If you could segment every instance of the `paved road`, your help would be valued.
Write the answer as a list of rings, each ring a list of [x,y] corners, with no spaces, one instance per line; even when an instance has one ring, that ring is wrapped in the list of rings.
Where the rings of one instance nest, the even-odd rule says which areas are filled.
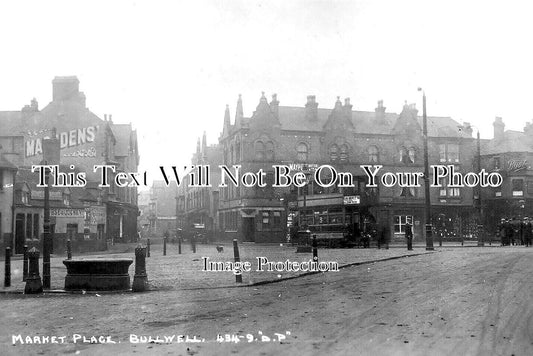
[[[101,354],[164,354],[201,355],[241,354],[274,355],[315,354],[347,355],[360,354],[529,355],[533,354],[533,274],[533,250],[522,247],[479,249],[450,249],[430,254],[347,268],[340,271],[305,277],[268,285],[245,288],[227,288],[183,291],[175,290],[139,294],[43,296],[39,297],[1,296],[0,354],[56,354],[60,353]],[[130,334],[151,336],[196,335],[206,340],[202,343],[165,343],[137,344],[129,342]],[[12,334],[66,336],[67,344],[21,345],[11,346]],[[94,345],[71,342],[74,333],[90,336],[104,335],[119,343]],[[255,340],[249,344],[245,337],[238,343],[219,343],[215,342],[217,333],[226,334],[253,335]],[[279,333],[287,337],[283,342],[261,342],[260,332],[273,338]]]

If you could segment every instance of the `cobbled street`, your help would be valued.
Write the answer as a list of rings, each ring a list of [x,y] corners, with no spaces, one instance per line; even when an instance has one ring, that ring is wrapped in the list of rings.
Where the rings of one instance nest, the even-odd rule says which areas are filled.
[[[171,287],[167,276],[160,279],[161,287],[154,291],[144,293],[98,294],[46,294],[39,297],[8,293],[0,295],[1,302],[0,351],[1,355],[52,354],[156,354],[201,355],[240,354],[247,355],[344,354],[348,355],[405,354],[529,355],[533,353],[533,317],[531,301],[533,297],[533,279],[530,270],[533,260],[533,249],[521,247],[493,247],[489,248],[438,248],[432,253],[347,267],[337,272],[320,273],[270,284],[234,288],[203,283],[203,288],[179,288],[179,280]],[[65,344],[12,344],[13,336],[64,336]],[[147,263],[150,283],[158,284],[158,276],[150,274],[150,269],[168,256],[155,256]],[[378,250],[372,249],[360,253],[399,255],[406,252],[402,249]],[[175,335],[187,335],[205,341],[180,343]],[[358,250],[330,250],[331,258],[336,252],[357,254]],[[89,344],[91,336],[104,336],[98,342],[117,342]],[[153,343],[137,343],[146,337],[152,337]],[[231,272],[224,272],[221,277],[234,278]],[[224,338],[225,342],[216,341],[218,333]],[[425,252],[421,247],[413,253]]]

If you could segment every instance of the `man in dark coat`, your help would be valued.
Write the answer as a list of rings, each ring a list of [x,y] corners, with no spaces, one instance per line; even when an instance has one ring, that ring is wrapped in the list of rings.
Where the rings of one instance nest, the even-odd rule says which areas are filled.
[[[533,236],[533,231],[531,231],[531,222],[528,217],[524,218],[524,243],[526,246],[527,247],[531,246],[531,239]]]
[[[407,240],[407,249],[409,250],[413,250],[412,244],[413,238],[413,233],[411,224],[408,222],[405,227],[405,236]]]

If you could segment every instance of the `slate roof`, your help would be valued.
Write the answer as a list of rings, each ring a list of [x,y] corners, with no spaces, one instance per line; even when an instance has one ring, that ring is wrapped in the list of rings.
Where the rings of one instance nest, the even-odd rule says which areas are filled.
[[[281,130],[294,131],[319,132],[324,131],[324,126],[328,119],[333,109],[317,108],[317,117],[314,121],[306,118],[304,107],[279,106],[278,115],[281,125]],[[382,119],[378,119],[375,112],[363,111],[352,111],[352,121],[356,134],[391,134],[397,120],[400,115],[395,113],[389,113],[385,112]],[[428,118],[428,136],[433,137],[470,137],[463,131],[458,128],[462,125],[450,117],[438,117],[432,116]],[[417,117],[420,127],[422,127],[422,116]],[[243,122],[249,122],[250,118],[244,118]]]
[[[481,150],[484,155],[500,154],[512,152],[522,152],[533,153],[533,147],[529,144],[525,133],[523,132],[511,130],[504,131],[504,138],[500,140],[489,140],[481,143]]]
[[[2,156],[4,155],[0,154],[0,168],[13,170],[17,170],[17,166],[16,165],[12,163],[4,157]]]
[[[132,133],[132,129],[131,124],[111,124],[111,129],[116,140],[115,149],[115,155],[123,157],[128,156],[130,151],[133,150]]]

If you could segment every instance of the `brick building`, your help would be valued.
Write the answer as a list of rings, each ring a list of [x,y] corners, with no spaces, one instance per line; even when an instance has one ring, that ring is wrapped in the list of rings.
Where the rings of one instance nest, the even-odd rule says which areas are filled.
[[[238,98],[235,119],[231,124],[229,108],[226,108],[220,144],[224,165],[242,165],[241,172],[256,172],[262,168],[267,174],[267,188],[230,187],[221,189],[219,208],[219,227],[223,237],[258,242],[283,242],[287,235],[287,222],[311,229],[315,233],[333,236],[351,231],[363,230],[372,226],[387,231],[389,238],[403,241],[406,221],[413,224],[415,239],[423,239],[424,209],[424,188],[410,188],[388,187],[366,188],[367,179],[360,165],[369,164],[383,165],[382,172],[423,172],[423,153],[422,122],[414,105],[405,105],[400,114],[388,113],[380,100],[374,112],[354,111],[348,98],[343,104],[338,98],[331,109],[318,108],[315,96],[308,96],[305,107],[281,107],[275,94],[269,103],[263,94],[251,117],[244,117],[242,98]],[[429,164],[452,164],[459,173],[472,171],[475,144],[471,130],[448,117],[428,117]],[[452,238],[462,235],[469,236],[474,233],[473,192],[471,188],[447,188],[431,187],[432,217],[437,238]],[[316,167],[327,164],[339,171],[353,173],[355,188],[323,188],[312,182],[304,188],[272,188],[272,165],[286,163],[295,171],[301,170],[311,175]]]
[[[14,247],[18,254],[25,243],[37,244],[42,236],[43,208],[42,192],[36,185],[37,174],[30,171],[31,165],[41,163],[43,159],[43,140],[56,132],[59,146],[61,170],[66,173],[81,171],[86,172],[88,183],[85,188],[51,189],[52,221],[52,225],[55,229],[54,245],[60,246],[67,237],[72,238],[74,248],[85,249],[104,249],[106,239],[121,241],[135,240],[137,230],[137,191],[135,187],[118,188],[113,184],[108,188],[99,188],[96,183],[99,177],[99,172],[93,173],[93,165],[110,164],[116,166],[116,172],[108,172],[111,178],[118,172],[136,172],[139,161],[136,132],[130,124],[114,124],[110,115],[103,120],[88,109],[84,93],[79,90],[79,80],[75,77],[56,77],[53,81],[53,100],[40,111],[36,98],[19,111],[0,112],[0,123],[2,133],[20,137],[22,144],[17,144],[15,151],[19,158],[17,162],[11,161],[19,169],[13,185],[15,198],[12,219],[11,236],[3,242]],[[0,206],[6,204],[6,200],[0,199]]]
[[[175,206],[177,218],[177,228],[182,230],[185,236],[197,232],[205,236],[210,240],[219,236],[219,221],[217,217],[219,216],[219,193],[220,171],[218,166],[222,164],[222,153],[218,145],[208,145],[205,131],[202,138],[198,138],[196,150],[191,160],[191,167],[206,166],[210,167],[212,187],[197,187],[191,186],[190,177],[187,173],[183,179],[183,181],[177,191]]]
[[[481,145],[482,167],[491,172],[499,172],[503,177],[503,184],[497,188],[487,188],[482,190],[481,203],[485,219],[484,223],[490,233],[495,233],[497,225],[502,218],[520,220],[526,217],[533,217],[533,170],[531,166],[533,159],[533,125],[527,122],[523,131],[505,130],[505,125],[501,117],[497,117],[493,124],[495,137],[491,140],[483,140]]]

